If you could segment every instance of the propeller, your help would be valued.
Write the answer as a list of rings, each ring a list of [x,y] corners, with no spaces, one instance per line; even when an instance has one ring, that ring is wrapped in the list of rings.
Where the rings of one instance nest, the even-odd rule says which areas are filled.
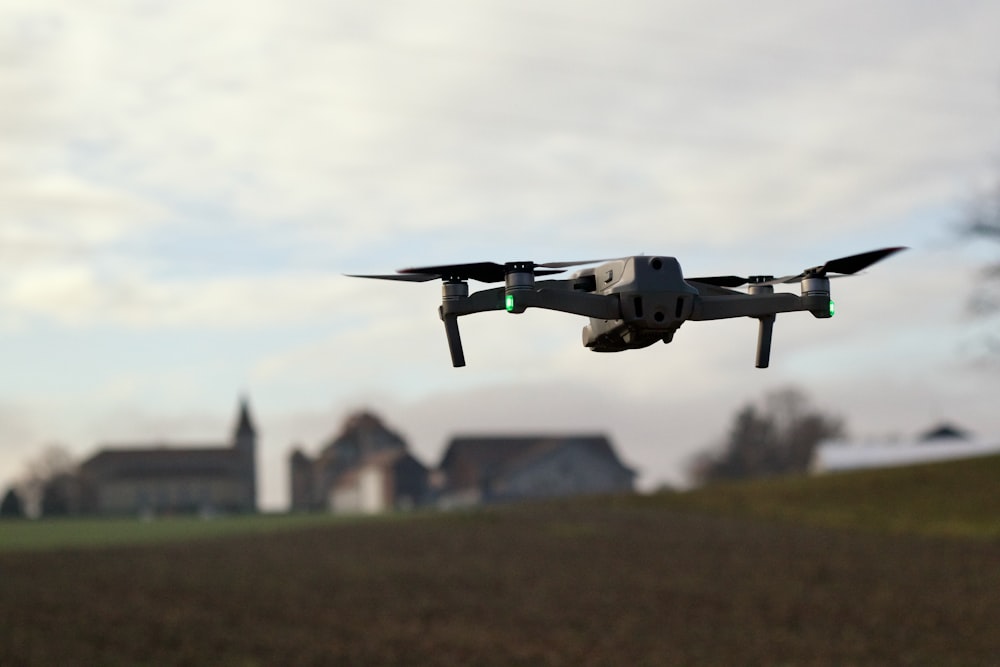
[[[841,277],[855,274],[895,253],[906,249],[906,247],[889,247],[831,260],[820,266],[809,268],[798,274],[774,278],[770,276],[756,276],[744,277],[731,275],[690,278],[686,278],[687,281],[722,287],[732,288],[739,287],[748,283],[763,285],[769,285],[793,283],[807,277],[821,278],[826,277]],[[827,276],[831,273],[842,274],[837,276]]]
[[[525,271],[531,271],[535,277],[559,273],[570,267],[607,261],[602,259],[561,262],[534,263],[529,261],[523,262],[511,262],[504,264],[489,262],[470,263],[401,269],[395,274],[370,275],[366,274],[348,274],[355,277],[413,282],[424,282],[436,279],[453,280],[475,280],[486,283],[504,281],[508,272],[515,269]]]

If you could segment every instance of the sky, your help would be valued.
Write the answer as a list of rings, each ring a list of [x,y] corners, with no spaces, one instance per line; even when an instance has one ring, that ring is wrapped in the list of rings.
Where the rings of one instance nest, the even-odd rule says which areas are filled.
[[[971,317],[967,303],[994,248],[964,241],[956,231],[972,203],[1000,179],[1000,4],[989,1],[934,2],[565,1],[373,0],[369,2],[4,0],[0,7],[0,448],[0,487],[18,478],[42,448],[55,443],[84,459],[105,443],[222,442],[230,436],[240,395],[248,396],[260,431],[259,478],[264,508],[287,506],[287,457],[293,445],[315,454],[355,409],[370,408],[407,439],[418,459],[435,466],[452,434],[603,431],[647,488],[680,483],[693,454],[720,442],[736,409],[779,388],[797,386],[824,412],[842,416],[855,440],[912,434],[945,419],[983,436],[1000,435],[998,364],[981,353],[982,339],[998,322]],[[464,261],[554,261],[647,254],[676,256],[687,275],[793,273],[836,257],[897,244],[911,248],[859,276],[833,283],[839,313],[829,321],[798,313],[778,316],[770,369],[753,368],[756,321],[686,322],[670,345],[601,356],[579,343],[584,318],[551,312],[489,313],[461,320],[468,367],[452,369],[438,312],[439,285],[364,281],[343,275]]]

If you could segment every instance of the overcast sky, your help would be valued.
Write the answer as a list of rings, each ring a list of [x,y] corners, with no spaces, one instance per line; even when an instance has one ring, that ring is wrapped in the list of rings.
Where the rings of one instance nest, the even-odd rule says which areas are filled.
[[[945,418],[984,436],[1000,436],[1000,375],[977,355],[981,331],[997,324],[969,318],[965,303],[990,249],[962,243],[953,232],[970,202],[1000,177],[1000,4],[992,1],[921,2],[535,1],[214,2],[5,0],[0,9],[0,486],[15,478],[44,444],[61,443],[82,459],[104,442],[223,441],[234,425],[238,395],[248,394],[261,432],[261,493],[267,508],[286,505],[287,454],[293,442],[314,453],[353,409],[369,406],[406,437],[424,463],[436,464],[451,433],[485,431],[606,431],[646,486],[678,481],[692,453],[721,439],[736,409],[778,387],[799,386],[820,409],[843,416],[856,439],[913,433]],[[801,312],[778,317],[770,370],[753,369],[756,321],[688,322],[669,345],[611,355],[596,355],[579,344],[583,318],[544,312],[486,314],[462,320],[468,368],[452,369],[438,315],[439,285],[366,282],[341,275],[455,261],[560,260],[645,253],[676,256],[687,274],[793,273],[828,259],[889,245],[912,247],[859,277],[833,283],[838,315],[824,322]]]

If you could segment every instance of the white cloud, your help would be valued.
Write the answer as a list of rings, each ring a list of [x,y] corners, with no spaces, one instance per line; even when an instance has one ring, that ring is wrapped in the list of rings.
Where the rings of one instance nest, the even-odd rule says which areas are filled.
[[[301,16],[269,3],[251,3],[232,13],[225,5],[174,4],[157,12],[73,13],[57,29],[51,43],[64,54],[48,74],[69,87],[61,99],[76,112],[67,127],[71,137],[102,152],[94,164],[106,178],[120,179],[131,189],[184,198],[214,198],[238,215],[295,226],[350,244],[378,242],[386,234],[417,234],[430,228],[460,231],[470,225],[526,236],[546,222],[560,226],[599,210],[620,232],[662,242],[696,238],[740,240],[818,215],[851,227],[864,224],[865,212],[899,191],[898,174],[916,158],[950,167],[978,148],[965,145],[957,156],[951,115],[935,111],[937,100],[968,87],[965,82],[940,79],[930,87],[910,44],[930,36],[947,45],[931,23],[917,32],[890,13],[848,47],[803,44],[798,33],[834,18],[826,11],[799,11],[780,23],[758,9],[730,25],[714,10],[691,21],[690,7],[663,9],[637,2],[615,13],[607,35],[595,28],[608,17],[592,7],[567,21],[533,29],[527,19],[565,10],[557,3],[523,14],[496,6],[475,11],[448,4],[451,20],[439,21],[440,2],[410,10],[385,4]],[[850,195],[860,189],[871,193],[867,204]],[[907,196],[927,185],[916,181],[904,188]]]
[[[925,257],[931,234],[982,179],[1000,143],[994,80],[1000,64],[997,3],[924,4],[675,2],[474,4],[443,0],[368,3],[186,2],[75,6],[41,0],[10,0],[0,13],[0,116],[0,320],[9,339],[24,344],[41,330],[57,338],[101,331],[117,342],[145,331],[183,360],[174,376],[133,350],[137,368],[100,377],[98,397],[75,396],[84,412],[149,391],[166,413],[202,369],[214,369],[204,386],[245,378],[276,406],[275,423],[293,423],[289,414],[332,414],[330,404],[374,397],[389,401],[406,427],[436,443],[448,425],[496,425],[505,411],[536,427],[607,424],[649,470],[669,468],[660,441],[702,442],[737,403],[777,383],[803,381],[876,424],[862,397],[889,386],[906,406],[919,405],[934,379],[907,370],[925,350],[927,367],[951,374],[948,348],[963,328],[951,319],[966,288],[965,255]],[[405,265],[518,258],[550,260],[647,252],[677,255],[689,274],[792,272],[836,256],[896,243],[923,246],[835,290],[843,314],[826,323],[799,314],[779,317],[771,370],[752,369],[755,322],[687,323],[670,345],[605,357],[588,352],[578,342],[582,318],[545,313],[483,315],[461,321],[469,368],[451,370],[437,309],[437,286],[382,285],[341,278],[339,272],[385,272]],[[215,344],[230,334],[248,349],[244,372],[215,372],[218,357],[191,342],[204,334]],[[880,373],[861,393],[849,389],[873,367]],[[958,394],[952,379],[942,391],[950,405]],[[0,382],[4,396],[26,389]]]
[[[42,317],[75,327],[107,324],[129,328],[149,329],[158,327],[218,329],[290,325],[307,321],[334,320],[347,304],[354,304],[353,291],[342,275],[301,273],[272,276],[245,275],[198,280],[159,280],[140,272],[121,272],[105,276],[96,266],[78,263],[20,272],[0,293],[0,302],[7,308],[31,317]]]

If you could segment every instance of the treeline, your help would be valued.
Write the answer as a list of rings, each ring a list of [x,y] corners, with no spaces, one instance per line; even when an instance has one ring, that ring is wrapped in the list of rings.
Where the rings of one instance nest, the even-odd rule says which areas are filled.
[[[55,444],[44,449],[39,456],[28,463],[26,472],[22,479],[6,491],[0,504],[0,517],[6,519],[43,516],[49,517],[70,515],[74,509],[74,499],[79,495],[74,492],[77,483],[77,463],[66,449]]]

